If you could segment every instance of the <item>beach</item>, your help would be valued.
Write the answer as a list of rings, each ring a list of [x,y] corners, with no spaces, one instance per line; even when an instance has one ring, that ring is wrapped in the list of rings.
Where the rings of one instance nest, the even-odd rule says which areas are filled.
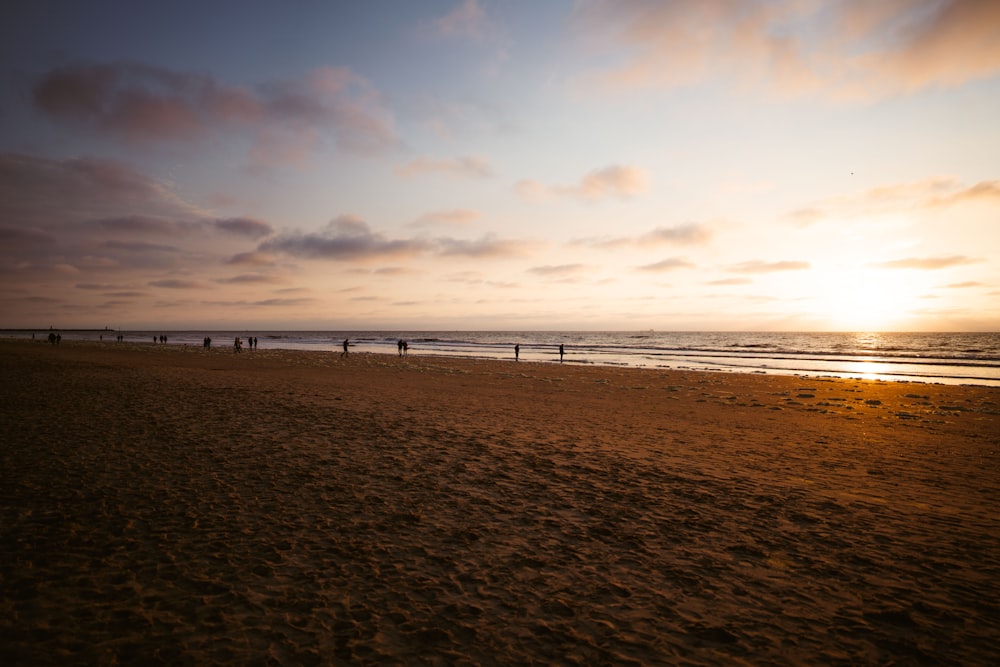
[[[449,358],[277,350],[233,353],[231,348],[0,340],[0,661],[8,665],[577,664],[581,665],[998,664],[1000,653],[1000,388]]]

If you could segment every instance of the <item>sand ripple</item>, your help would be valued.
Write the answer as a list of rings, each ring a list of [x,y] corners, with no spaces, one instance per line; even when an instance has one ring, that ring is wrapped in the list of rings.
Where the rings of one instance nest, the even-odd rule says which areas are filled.
[[[1000,660],[1000,496],[998,392],[987,389],[442,360],[268,352],[238,356],[220,352],[27,346],[0,343],[0,465],[0,656],[5,664],[688,664],[993,664]]]

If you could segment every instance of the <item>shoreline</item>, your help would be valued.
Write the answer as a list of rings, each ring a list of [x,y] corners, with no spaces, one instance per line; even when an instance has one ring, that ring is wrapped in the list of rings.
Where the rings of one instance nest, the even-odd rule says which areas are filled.
[[[792,366],[754,365],[711,360],[713,354],[697,361],[698,353],[692,352],[692,360],[669,365],[622,362],[602,362],[576,358],[572,354],[564,361],[558,360],[555,344],[536,345],[526,344],[521,346],[524,354],[533,354],[534,358],[528,357],[519,361],[503,356],[439,352],[432,349],[412,348],[412,358],[447,359],[499,362],[553,364],[564,366],[607,368],[626,368],[657,372],[662,371],[782,376],[821,380],[832,379],[874,381],[931,385],[938,384],[1000,388],[1000,378],[989,378],[974,376],[940,376],[878,370],[885,363],[876,357],[850,362],[854,363],[871,364],[871,369],[863,371],[819,370]],[[193,342],[150,343],[146,340],[105,341],[72,339],[64,342],[75,345],[112,345],[117,348],[142,349],[153,347],[179,347],[203,350],[202,346]],[[254,350],[254,354],[279,352],[322,353],[340,353],[340,342],[307,347],[270,347]],[[398,356],[391,351],[373,350],[374,345],[369,342],[362,345],[364,350],[351,353],[391,357]],[[48,343],[42,338],[0,337],[0,341],[15,342]],[[232,347],[225,342],[216,341],[210,352],[232,351]],[[950,366],[975,368],[981,365],[956,359]],[[918,365],[935,364],[922,357],[916,357],[911,363]],[[798,363],[826,361],[807,356]],[[791,361],[796,357],[776,356],[773,361]],[[547,352],[552,359],[537,358]],[[191,333],[174,331],[169,334]]]
[[[0,652],[9,664],[188,663],[544,663],[598,664],[839,663],[990,664],[1000,659],[1000,454],[1000,390],[991,387],[432,357],[282,350],[243,351],[143,344],[0,342],[0,440],[4,479],[0,502]]]

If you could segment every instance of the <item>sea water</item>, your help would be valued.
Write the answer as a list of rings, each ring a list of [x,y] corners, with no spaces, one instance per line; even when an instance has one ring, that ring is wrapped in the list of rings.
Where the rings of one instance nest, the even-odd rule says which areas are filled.
[[[406,340],[410,355],[514,360],[514,346],[518,344],[520,361],[560,363],[559,344],[565,348],[563,363],[637,367],[867,378],[888,380],[1000,386],[1000,333],[828,333],[806,332],[509,331],[135,331],[60,331],[64,340],[101,340],[112,345],[120,333],[127,342],[147,342],[166,334],[168,344],[201,346],[204,338],[210,335],[214,346],[231,346],[235,338],[257,337],[259,349],[340,351],[345,338],[350,341],[351,351],[397,355],[397,342]],[[0,331],[0,336],[45,339],[49,331]]]

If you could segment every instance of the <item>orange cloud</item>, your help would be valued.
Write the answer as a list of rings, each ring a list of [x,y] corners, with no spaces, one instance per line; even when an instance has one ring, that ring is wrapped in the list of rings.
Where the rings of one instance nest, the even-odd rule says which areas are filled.
[[[571,185],[545,185],[535,180],[526,179],[514,184],[515,192],[526,199],[536,199],[546,196],[570,197],[593,201],[613,197],[623,199],[645,192],[648,187],[648,174],[644,169],[628,166],[613,165],[592,171],[582,177],[578,183]]]
[[[674,258],[666,259],[658,262],[637,267],[638,270],[646,272],[665,272],[685,268],[691,268],[695,265],[681,258]]]
[[[577,15],[580,33],[620,57],[588,77],[589,82],[608,88],[675,88],[721,77],[742,88],[754,88],[784,95],[814,94],[837,99],[875,99],[936,86],[954,86],[1000,73],[1000,4],[992,0],[945,0],[935,3],[918,0],[854,3],[826,1],[804,3],[793,0],[758,3],[735,2],[731,0],[677,0],[667,3],[600,0],[587,4]]]
[[[921,258],[907,258],[879,263],[872,265],[879,268],[899,269],[936,270],[981,262],[985,260],[969,258],[963,255],[948,256]]]
[[[809,262],[795,261],[787,261],[765,262],[757,260],[744,262],[733,266],[727,270],[737,273],[757,274],[787,271],[803,270],[811,268]]]
[[[438,173],[455,178],[489,178],[493,176],[493,171],[488,161],[484,158],[477,156],[465,156],[449,159],[437,159],[425,156],[421,156],[395,169],[396,174],[408,178],[422,175]]]

